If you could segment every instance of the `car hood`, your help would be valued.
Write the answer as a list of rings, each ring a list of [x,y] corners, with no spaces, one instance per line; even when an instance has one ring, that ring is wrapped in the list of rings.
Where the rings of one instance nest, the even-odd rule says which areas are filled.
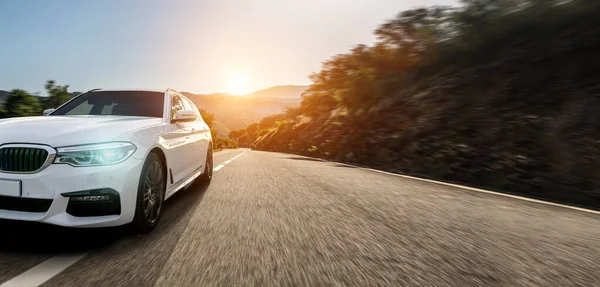
[[[13,118],[0,120],[0,144],[11,143],[26,143],[45,144],[55,147],[80,144],[107,142],[127,133],[147,127],[158,125],[162,123],[162,119],[157,118],[137,117],[111,116],[41,116],[39,117],[31,117]]]

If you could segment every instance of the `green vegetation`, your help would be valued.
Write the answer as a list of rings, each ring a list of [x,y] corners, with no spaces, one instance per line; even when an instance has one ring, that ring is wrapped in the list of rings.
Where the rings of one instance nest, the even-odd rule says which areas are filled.
[[[216,120],[214,114],[210,113],[204,109],[200,109],[200,113],[203,119],[207,124],[210,128],[211,134],[214,140],[213,144],[214,150],[230,149],[234,149],[238,147],[236,142],[230,139],[221,137],[218,134],[215,128],[215,124]]]
[[[42,110],[41,105],[36,97],[35,97],[23,90],[16,89],[11,91],[4,104],[4,109],[3,116],[6,117],[33,116],[39,115],[41,110]]]
[[[425,177],[477,186],[595,208],[600,208],[600,160],[600,89],[598,69],[600,62],[597,52],[600,48],[600,0],[553,1],[543,0],[464,0],[461,7],[427,7],[405,11],[380,26],[374,33],[378,41],[372,46],[358,45],[348,53],[335,56],[323,64],[321,71],[311,76],[313,83],[305,92],[300,106],[266,118],[243,129],[231,131],[229,135],[241,146],[264,150],[295,153],[341,161]]]
[[[51,80],[46,82],[45,88],[48,94],[48,97],[43,99],[43,103],[44,109],[56,108],[58,107],[70,99],[71,99],[71,95],[68,91],[68,85],[63,86],[59,86],[55,85],[55,81]]]
[[[49,96],[47,97],[43,97],[31,94],[24,90],[19,89],[15,89],[9,92],[2,91],[0,105],[0,118],[31,116],[37,116],[42,114],[43,110],[50,108],[55,108],[70,99],[73,95],[68,92],[68,85],[63,86],[57,85],[55,81],[50,80],[44,85]]]

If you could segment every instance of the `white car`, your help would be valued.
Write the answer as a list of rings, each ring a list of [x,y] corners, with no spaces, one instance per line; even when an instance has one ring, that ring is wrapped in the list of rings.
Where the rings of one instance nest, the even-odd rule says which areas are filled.
[[[130,224],[141,232],[149,232],[155,228],[160,219],[162,202],[197,179],[205,183],[211,182],[213,168],[211,129],[203,120],[196,106],[188,99],[176,91],[170,89],[164,91],[94,90],[81,94],[57,108],[44,111],[45,116],[14,118],[0,120],[0,218],[13,220],[32,221],[71,227],[104,227]]]

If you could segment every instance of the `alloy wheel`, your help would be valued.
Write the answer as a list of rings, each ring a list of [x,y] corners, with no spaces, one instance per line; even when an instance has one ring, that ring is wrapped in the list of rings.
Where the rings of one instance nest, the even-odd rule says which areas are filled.
[[[209,151],[207,157],[206,170],[208,179],[210,179],[212,178],[213,170],[213,156],[212,149],[209,149]]]
[[[145,177],[144,186],[143,206],[144,214],[146,219],[149,223],[154,224],[158,220],[162,206],[163,200],[163,193],[164,181],[163,170],[159,162],[154,161],[149,167]]]

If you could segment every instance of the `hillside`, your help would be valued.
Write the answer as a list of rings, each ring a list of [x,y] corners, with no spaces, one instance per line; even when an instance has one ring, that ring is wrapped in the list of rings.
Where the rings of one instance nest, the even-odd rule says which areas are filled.
[[[461,8],[431,7],[404,11],[374,31],[378,42],[373,46],[359,45],[347,54],[338,55],[324,63],[321,71],[312,77],[314,82],[306,92],[300,107],[262,120],[241,130],[232,131],[231,135],[240,145],[262,150],[295,153],[340,161],[539,198],[600,209],[599,147],[600,81],[598,76],[600,37],[600,1],[581,0],[555,5],[546,0],[534,0],[527,7],[517,11],[506,1],[473,1]]]

